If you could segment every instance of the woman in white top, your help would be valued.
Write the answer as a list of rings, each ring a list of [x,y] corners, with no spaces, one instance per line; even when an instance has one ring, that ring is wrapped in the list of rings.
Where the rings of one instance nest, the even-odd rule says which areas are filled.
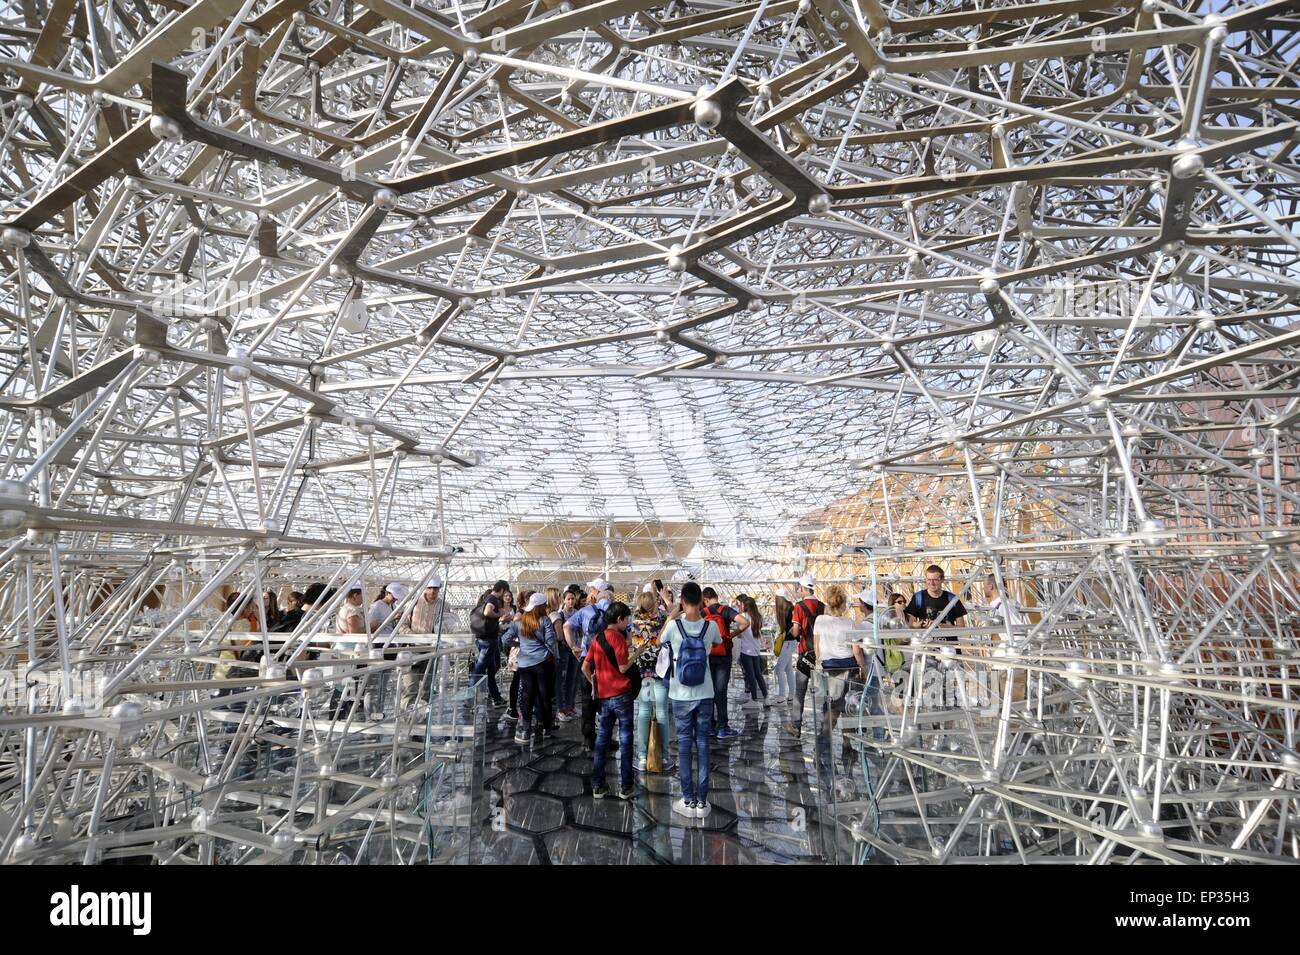
[[[340,640],[335,642],[335,649],[339,651],[357,651],[368,645],[369,641],[365,636],[367,632],[365,611],[363,607],[363,590],[359,587],[351,587],[348,591],[336,614],[335,629],[338,634],[360,635],[358,640]]]
[[[752,702],[768,706],[768,690],[763,671],[759,636],[762,626],[762,617],[753,598],[743,594],[738,597],[736,602],[740,611],[732,626],[742,628],[738,638],[741,664],[747,690],[750,694]]]
[[[844,670],[859,669],[861,676],[865,677],[866,661],[863,649],[855,643],[851,633],[855,624],[849,616],[847,595],[841,585],[832,585],[827,589],[826,612],[815,620],[813,632],[814,646],[818,669],[829,670]]]
[[[830,744],[833,728],[844,711],[850,677],[854,676],[865,684],[867,662],[863,648],[854,642],[854,623],[849,615],[848,598],[843,587],[837,584],[826,589],[826,612],[815,620],[813,631],[813,642],[816,656],[817,694],[823,725],[818,735],[816,759],[821,786],[829,788],[835,773]],[[851,751],[845,741],[845,760],[847,766]]]

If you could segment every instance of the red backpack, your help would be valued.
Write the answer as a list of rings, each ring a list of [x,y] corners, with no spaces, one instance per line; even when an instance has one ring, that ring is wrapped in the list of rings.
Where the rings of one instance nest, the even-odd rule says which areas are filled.
[[[732,641],[729,635],[729,627],[726,621],[722,605],[718,603],[710,607],[706,605],[702,611],[704,618],[714,623],[723,639],[723,643],[714,645],[710,649],[710,656],[724,656],[731,652]]]
[[[825,605],[815,597],[806,597],[795,606],[793,613],[793,619],[799,623],[799,637],[798,651],[801,656],[813,646],[811,639],[816,619],[825,612]]]

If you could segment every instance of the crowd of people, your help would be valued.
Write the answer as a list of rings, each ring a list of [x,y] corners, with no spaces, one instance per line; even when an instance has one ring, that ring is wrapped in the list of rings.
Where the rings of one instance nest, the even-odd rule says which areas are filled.
[[[430,635],[451,627],[440,598],[442,581],[438,575],[432,575],[421,592],[408,606],[402,606],[408,591],[399,581],[382,585],[367,609],[364,604],[363,589],[355,584],[347,588],[334,615],[332,634],[326,634],[338,652],[353,653],[368,649],[376,638],[413,634]],[[224,599],[224,611],[230,618],[228,633],[236,635],[219,655],[220,661],[213,674],[216,679],[256,672],[246,664],[261,664],[268,644],[253,638],[252,634],[292,634],[307,616],[328,609],[335,600],[338,590],[316,581],[302,590],[291,590],[282,609],[275,590],[262,590],[260,603],[252,593],[232,592]],[[318,657],[320,649],[306,650],[302,658],[312,661]],[[420,676],[428,668],[426,663],[418,667]],[[396,648],[387,651],[386,656],[395,656]]]
[[[861,644],[862,629],[874,618],[887,629],[934,627],[940,641],[943,629],[962,626],[967,612],[961,600],[946,588],[943,569],[933,564],[926,571],[924,588],[910,597],[891,592],[877,614],[874,593],[864,590],[850,597],[840,584],[829,585],[820,600],[811,576],[775,593],[770,642],[757,599],[744,592],[725,604],[714,588],[687,581],[677,594],[659,579],[646,584],[630,605],[617,599],[610,582],[599,577],[579,586],[513,593],[504,579],[479,598],[469,620],[477,644],[471,676],[483,680],[491,703],[504,708],[502,723],[515,725],[514,739],[522,744],[543,740],[563,723],[579,720],[583,742],[593,755],[592,796],[631,798],[635,772],[678,772],[682,792],[673,810],[698,819],[712,811],[708,800],[711,744],[736,739],[728,701],[731,673],[738,656],[748,707],[792,704],[785,730],[800,735],[808,688],[814,672],[820,672],[829,690],[823,692],[831,727],[842,712],[849,685],[860,686],[872,715],[883,714],[881,684],[906,665],[897,638],[884,640],[869,654]],[[608,759],[619,753],[618,782],[611,791],[607,774]],[[504,693],[498,681],[503,651],[512,677]],[[771,694],[764,660],[770,646],[776,691]],[[675,763],[668,740],[677,741]]]
[[[682,788],[673,810],[698,819],[709,814],[710,746],[738,738],[729,710],[730,679],[738,656],[748,708],[790,705],[784,730],[801,735],[809,684],[820,672],[820,705],[831,729],[844,710],[850,685],[861,689],[864,708],[873,715],[883,715],[882,687],[896,678],[907,662],[897,636],[863,647],[862,629],[933,628],[933,639],[943,641],[945,629],[964,625],[967,609],[946,585],[943,569],[932,564],[925,570],[925,586],[910,596],[889,592],[878,611],[871,589],[850,595],[840,583],[825,586],[819,599],[815,580],[809,575],[773,594],[770,628],[755,596],[743,593],[724,603],[714,587],[685,582],[678,593],[658,579],[645,584],[630,605],[617,599],[609,580],[599,577],[579,585],[512,592],[507,581],[499,580],[475,602],[468,621],[475,645],[470,678],[481,680],[492,705],[502,707],[501,724],[513,724],[516,743],[540,742],[564,724],[578,720],[583,741],[593,758],[591,785],[594,797],[632,797],[635,773],[676,771]],[[399,634],[431,634],[454,628],[440,599],[442,580],[434,575],[413,601],[400,581],[382,586],[367,606],[361,586],[350,586],[338,602],[334,630],[339,651],[359,650]],[[316,609],[331,606],[337,592],[315,583],[303,591],[291,591],[282,610],[273,591],[263,591],[261,603],[234,593],[228,599],[232,632],[291,632]],[[1002,605],[994,578],[983,581],[983,596],[993,613],[1018,624],[1014,608]],[[619,754],[617,787],[608,787],[608,760]],[[511,678],[506,688],[498,680],[504,661]],[[771,685],[764,658],[772,656]]]

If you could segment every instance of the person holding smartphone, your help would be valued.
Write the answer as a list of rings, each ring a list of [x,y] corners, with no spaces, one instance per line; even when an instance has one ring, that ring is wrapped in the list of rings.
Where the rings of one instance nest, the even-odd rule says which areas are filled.
[[[673,768],[667,756],[668,710],[668,682],[656,675],[655,668],[660,646],[662,631],[669,617],[668,610],[661,602],[663,590],[661,582],[656,579],[657,591],[648,584],[638,596],[635,612],[627,632],[633,652],[638,656],[642,677],[641,690],[634,703],[636,727],[636,771],[646,772],[651,730],[651,714],[655,717],[661,751],[664,755],[664,763],[660,770],[666,772]]]

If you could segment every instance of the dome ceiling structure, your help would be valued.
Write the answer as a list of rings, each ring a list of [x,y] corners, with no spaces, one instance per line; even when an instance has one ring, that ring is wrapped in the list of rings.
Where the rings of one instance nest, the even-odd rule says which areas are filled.
[[[0,0],[0,446],[4,644],[15,666],[53,660],[69,673],[77,647],[96,648],[137,594],[191,572],[167,606],[182,630],[216,588],[313,575],[420,581],[439,567],[478,585],[522,555],[560,554],[551,573],[601,570],[599,548],[570,546],[574,527],[624,527],[681,562],[684,547],[712,578],[769,583],[817,563],[865,580],[871,555],[939,545],[973,575],[1029,568],[1035,549],[1054,548],[1034,601],[1050,624],[1086,591],[1111,594],[1137,615],[1147,581],[1167,575],[1247,612],[1246,639],[1275,639],[1294,656],[1297,444],[1297,18],[1292,3],[1089,0],[980,4],[859,0],[455,2],[444,0],[200,0],[185,4]],[[1220,619],[1211,600],[1182,617],[1109,620],[1112,637],[1154,666],[1189,666]],[[1261,764],[1296,759],[1294,687],[1265,666],[1270,726]],[[106,669],[116,693],[175,635],[166,627]],[[869,502],[832,536],[809,529],[807,518],[846,501]],[[889,493],[906,519],[951,529],[929,536],[895,523]]]

